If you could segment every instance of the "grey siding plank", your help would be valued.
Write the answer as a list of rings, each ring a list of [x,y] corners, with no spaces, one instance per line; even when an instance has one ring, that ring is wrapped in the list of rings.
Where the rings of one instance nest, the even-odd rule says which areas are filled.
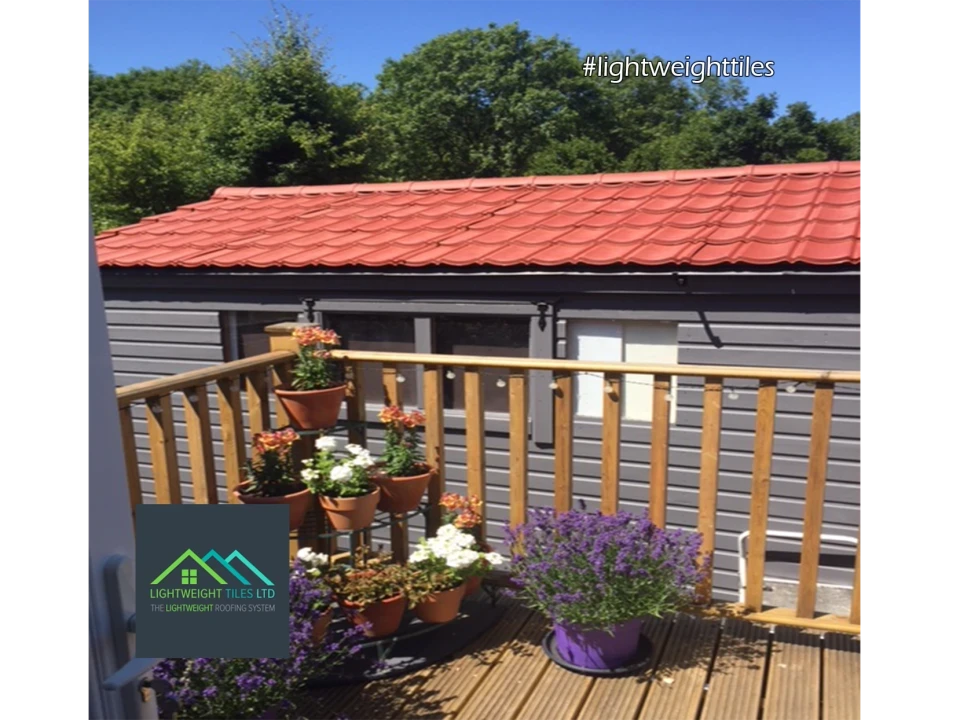
[[[560,318],[593,315],[606,304],[614,308],[607,317],[679,320],[680,364],[777,366],[819,369],[859,369],[859,317],[845,312],[705,310],[706,327],[691,310],[667,310],[668,303],[648,297],[631,300],[580,297],[559,307]],[[228,307],[212,298],[201,306],[171,296],[172,304],[158,299],[147,302],[108,301],[108,313],[117,383],[126,384],[221,362],[219,310]],[[737,599],[737,535],[747,528],[757,383],[749,381],[726,381],[723,404],[718,504],[715,590],[717,599]],[[780,385],[771,486],[770,529],[802,530],[812,389],[803,385],[790,394]],[[827,479],[823,532],[854,536],[859,525],[859,386],[839,385],[835,396]],[[667,524],[695,528],[697,522],[702,378],[684,378],[678,382],[676,423],[671,426]],[[502,538],[502,524],[508,517],[508,420],[505,414],[488,413],[485,419],[488,498],[488,531],[495,544]],[[649,424],[624,422],[621,453],[621,507],[636,512],[644,511],[648,492]],[[578,418],[574,425],[574,495],[590,508],[598,508],[601,437],[600,419]],[[447,475],[449,491],[466,491],[464,425],[462,412],[446,411]],[[529,467],[530,507],[552,504],[553,470],[552,446],[531,441]],[[134,424],[145,502],[154,502],[148,445],[142,408],[134,407]],[[174,395],[174,415],[183,497],[192,499],[182,400]],[[216,468],[221,500],[226,500],[221,440],[215,396],[210,398]],[[822,579],[848,581],[852,573],[840,568],[824,568]],[[373,422],[369,432],[371,451],[382,451],[382,430]],[[267,311],[279,309],[264,296],[249,295],[250,306]],[[796,551],[799,544],[770,540],[769,548]],[[824,550],[845,556],[851,549],[824,544]],[[423,530],[411,527],[412,542]],[[820,305],[829,307],[831,298],[821,298]],[[376,417],[372,404],[368,417]]]

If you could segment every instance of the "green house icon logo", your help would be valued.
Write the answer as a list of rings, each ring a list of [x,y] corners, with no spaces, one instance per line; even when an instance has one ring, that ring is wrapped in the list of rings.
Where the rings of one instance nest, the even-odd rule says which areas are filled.
[[[274,584],[254,565],[242,555],[239,551],[235,550],[225,558],[212,549],[202,557],[188,549],[172,563],[152,581],[150,585],[158,585],[179,568],[180,585],[197,585],[201,569],[219,585],[227,585],[228,581],[224,579],[224,575],[244,585],[251,585],[251,581],[234,566],[234,562],[265,585],[270,586]],[[180,567],[183,563],[192,562],[194,567]],[[219,569],[220,574],[213,568]]]

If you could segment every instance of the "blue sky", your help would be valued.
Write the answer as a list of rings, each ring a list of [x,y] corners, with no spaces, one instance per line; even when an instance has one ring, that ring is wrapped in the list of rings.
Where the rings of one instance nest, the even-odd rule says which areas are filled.
[[[399,57],[437,35],[463,28],[516,22],[536,35],[558,35],[573,42],[583,53],[638,52],[674,59],[749,55],[754,59],[775,61],[775,77],[747,81],[752,93],[777,92],[781,111],[788,103],[805,99],[819,117],[840,117],[860,109],[860,44],[859,3],[845,0],[757,2],[739,1],[608,2],[564,1],[545,2],[496,0],[456,2],[410,1],[351,2],[290,0],[284,4],[297,12],[309,14],[328,44],[333,72],[340,81],[359,82],[372,89],[384,60]],[[268,0],[90,0],[90,63],[97,72],[111,74],[137,67],[165,67],[194,57],[217,66],[227,61],[226,48],[263,34],[262,21],[271,9]]]

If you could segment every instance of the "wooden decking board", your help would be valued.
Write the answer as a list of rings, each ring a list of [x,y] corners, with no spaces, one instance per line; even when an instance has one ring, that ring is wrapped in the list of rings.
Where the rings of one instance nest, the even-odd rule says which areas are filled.
[[[446,717],[458,712],[484,682],[488,674],[526,623],[532,620],[533,612],[519,605],[512,605],[499,623],[451,660],[428,670],[433,670],[407,707],[406,718]],[[418,696],[424,699],[418,702]]]
[[[860,643],[858,638],[847,635],[829,633],[824,636],[823,645],[823,691],[822,704],[823,720],[860,720]]]
[[[704,703],[700,715],[700,720],[756,720],[759,715],[767,657],[771,640],[769,629],[746,621],[727,619],[723,623],[718,651],[708,680]]]
[[[578,720],[633,720],[637,715],[650,686],[648,679],[655,671],[672,628],[673,618],[672,616],[662,619],[649,619],[644,622],[642,631],[654,644],[654,661],[650,670],[638,677],[610,678],[597,678],[591,688],[590,692],[581,709]]]
[[[678,615],[639,716],[640,720],[696,720],[704,687],[715,650],[720,626],[719,621],[705,621],[686,615]]]
[[[511,720],[524,704],[550,661],[541,651],[540,642],[547,629],[547,623],[540,615],[535,615],[506,646],[505,652],[501,654],[493,668],[488,672],[481,687],[475,692],[456,715],[457,720]]]
[[[530,696],[515,716],[515,720],[575,720],[582,705],[594,682],[594,678],[569,672],[548,660],[546,669],[540,677]]]
[[[704,620],[685,615],[650,622],[643,630],[655,645],[654,670],[640,677],[595,679],[564,671],[548,660],[539,647],[549,623],[518,605],[511,605],[499,623],[449,661],[408,675],[367,684],[325,689],[295,698],[300,716],[314,720],[525,720],[845,720],[859,720],[859,638],[846,634],[828,634],[821,640],[819,633],[784,627],[774,630],[738,619]]]
[[[777,627],[774,632],[768,666],[767,689],[762,715],[763,720],[798,720],[805,719],[816,720],[819,716],[820,694],[820,638],[818,634],[789,627]]]

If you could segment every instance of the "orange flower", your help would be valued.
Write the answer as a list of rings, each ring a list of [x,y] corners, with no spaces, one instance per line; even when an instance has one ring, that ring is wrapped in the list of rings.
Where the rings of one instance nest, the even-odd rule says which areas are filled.
[[[255,434],[253,438],[253,444],[258,453],[262,454],[272,452],[278,453],[280,455],[286,455],[293,443],[299,439],[299,435],[291,428],[286,428],[282,430],[273,432],[264,432]]]
[[[294,330],[292,334],[301,347],[305,347],[314,345],[337,346],[340,344],[340,338],[334,330],[330,329],[324,329],[318,326],[304,326]]]

